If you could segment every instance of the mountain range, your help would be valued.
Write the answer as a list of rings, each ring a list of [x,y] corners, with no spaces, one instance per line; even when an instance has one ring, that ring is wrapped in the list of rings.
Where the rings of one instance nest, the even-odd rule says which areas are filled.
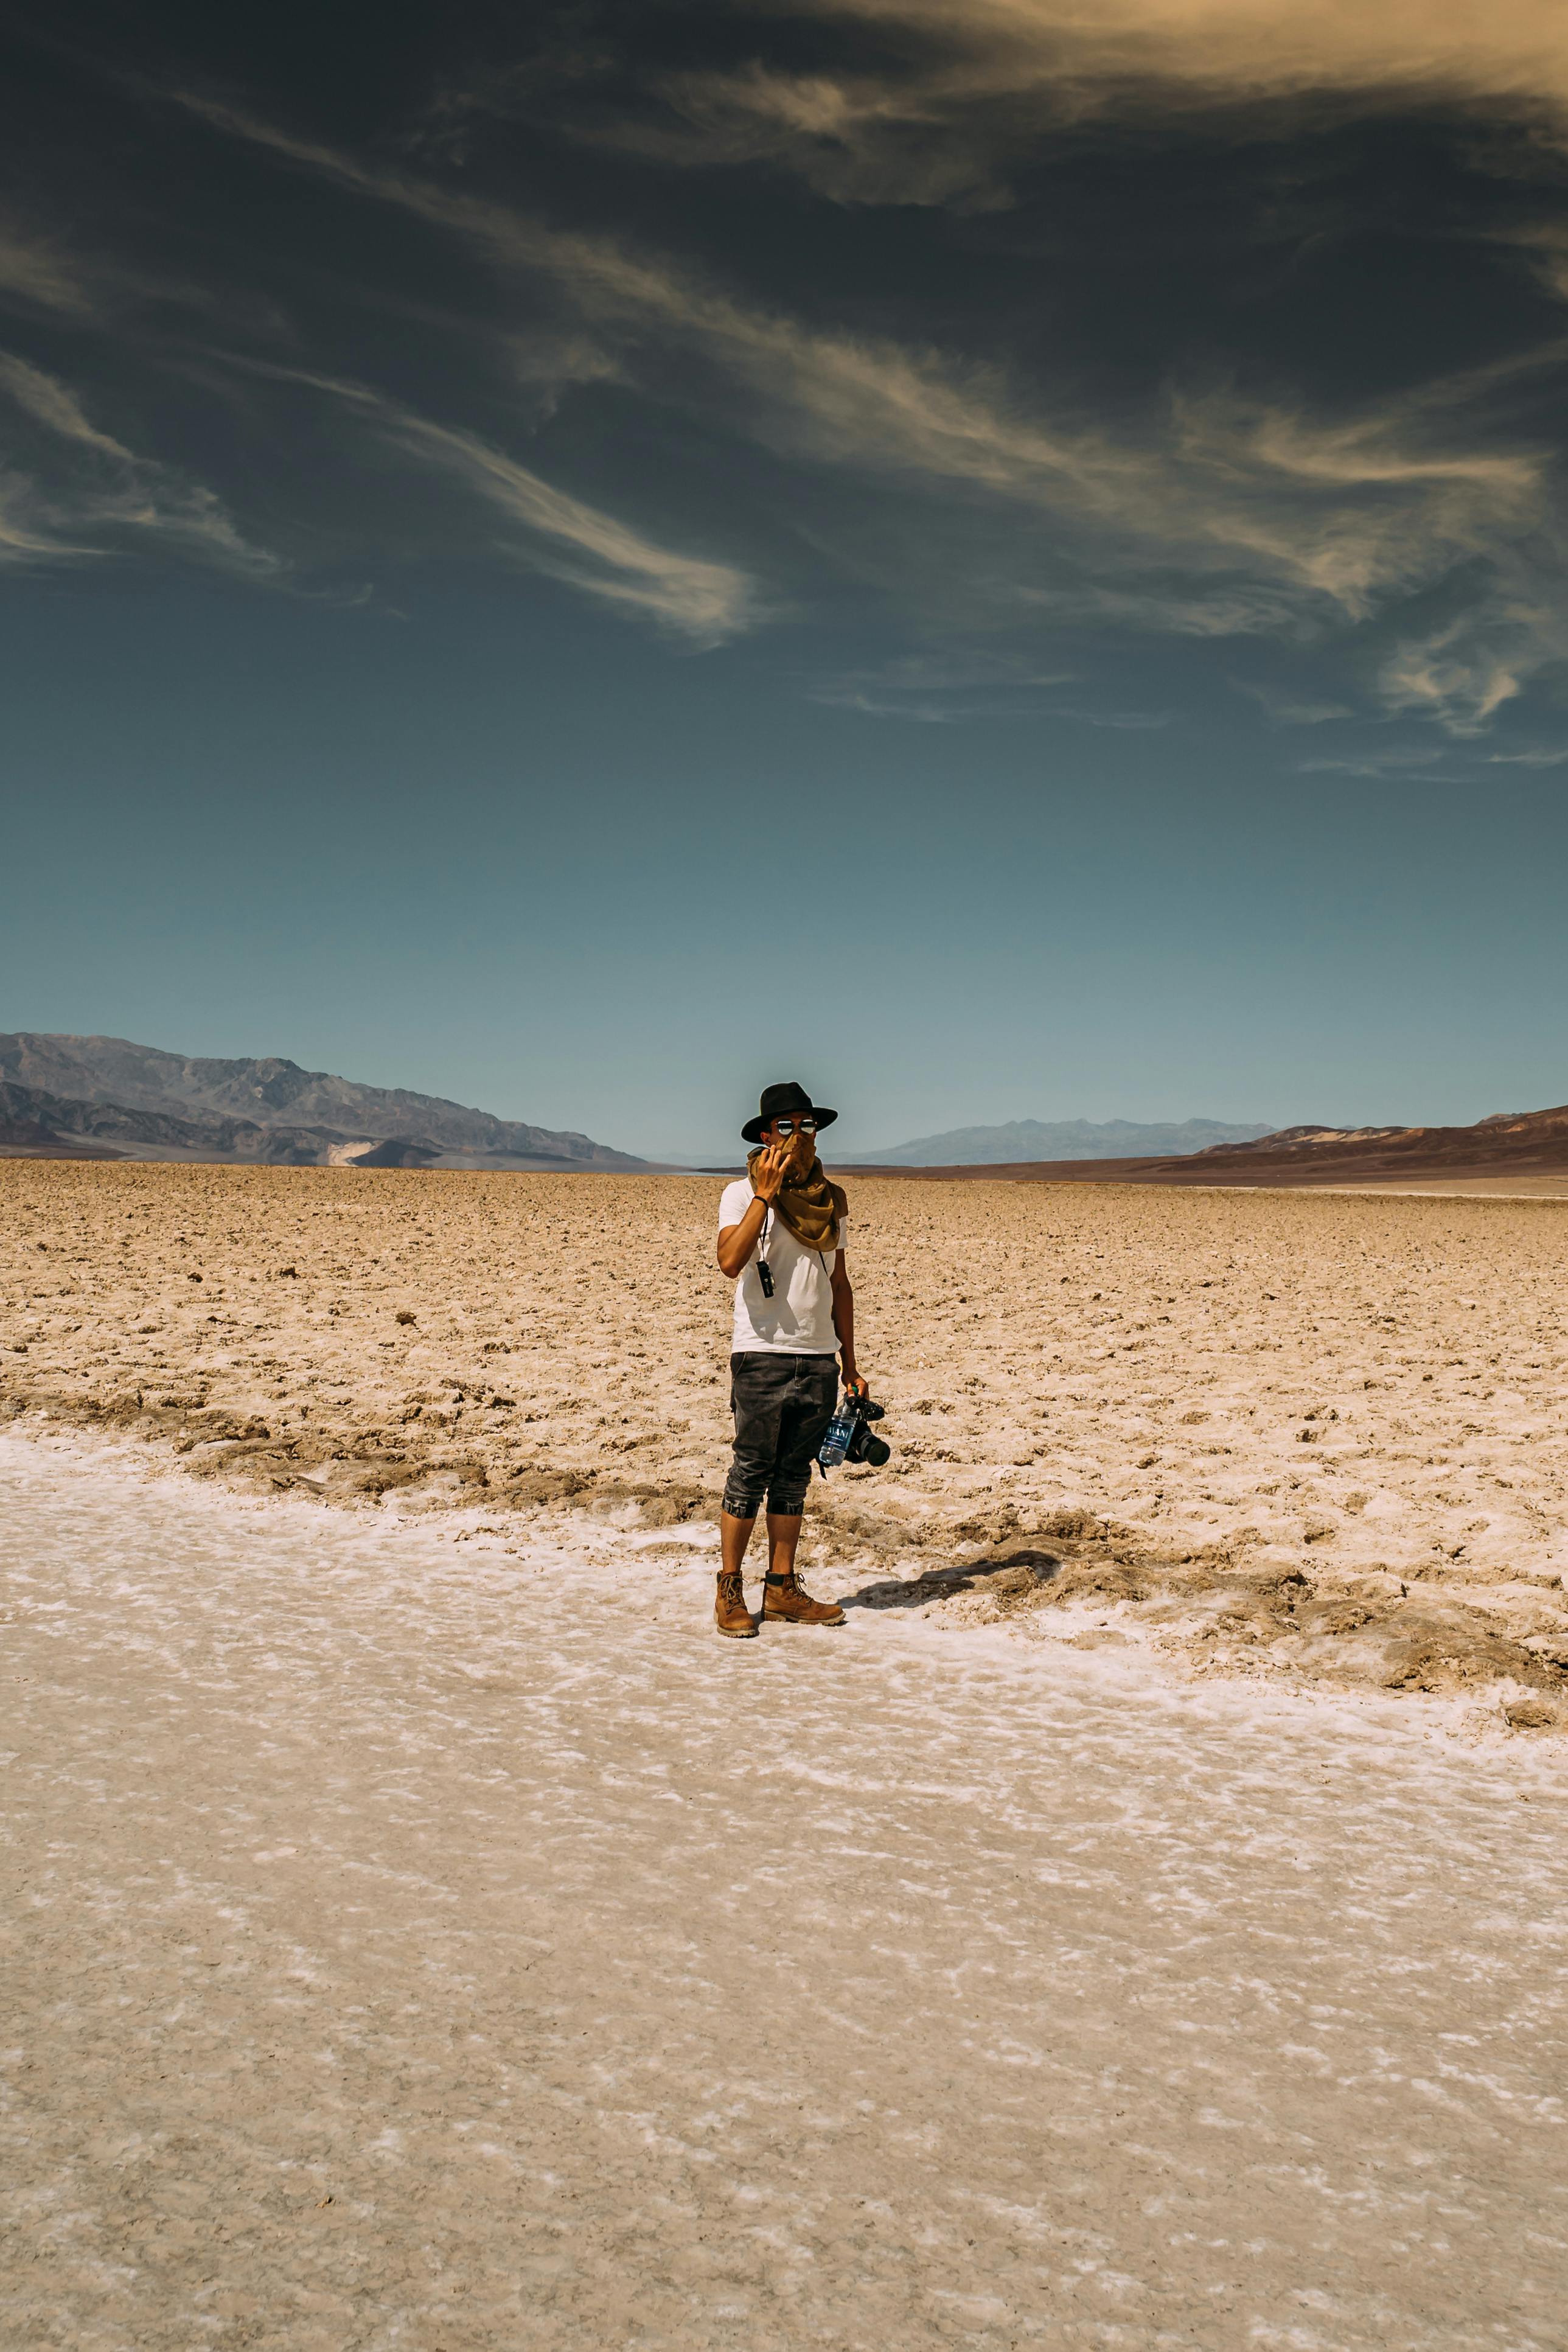
[[[414,1092],[364,1085],[276,1057],[187,1057],[115,1037],[0,1032],[0,1149],[11,1154],[61,1148],[72,1156],[260,1163],[635,1171],[650,1164],[570,1131],[549,1130]]]
[[[1049,1122],[1028,1119],[998,1125],[964,1128],[878,1150],[854,1152],[854,1163],[866,1166],[947,1166],[1163,1157],[1191,1154],[1211,1148],[1249,1141],[1267,1133],[1266,1122],[1232,1125],[1195,1118],[1181,1123],[1140,1123],[1119,1119],[1097,1124],[1080,1119]]]
[[[643,1171],[660,1165],[611,1149],[580,1133],[549,1129],[411,1091],[368,1086],[276,1057],[193,1058],[108,1036],[0,1032],[0,1155],[371,1167]],[[1178,1124],[1023,1120],[995,1127],[961,1129],[865,1153],[835,1155],[837,1164],[905,1170],[911,1176],[944,1174],[1065,1177],[1080,1181],[1285,1185],[1568,1171],[1568,1106],[1536,1112],[1494,1114],[1467,1128],[1298,1126],[1278,1130],[1193,1118]]]
[[[1188,1163],[1172,1161],[1162,1173],[1163,1181],[1285,1184],[1435,1177],[1459,1179],[1490,1175],[1555,1175],[1568,1170],[1568,1105],[1534,1111],[1493,1114],[1464,1127],[1375,1127],[1349,1129],[1306,1125],[1283,1129],[1245,1144],[1213,1148]]]
[[[904,1171],[910,1180],[953,1178],[1083,1182],[1265,1187],[1333,1186],[1500,1178],[1524,1179],[1568,1177],[1568,1105],[1532,1112],[1493,1114],[1468,1127],[1341,1127],[1301,1125],[1180,1155],[1133,1159],[1128,1157],[910,1166]]]

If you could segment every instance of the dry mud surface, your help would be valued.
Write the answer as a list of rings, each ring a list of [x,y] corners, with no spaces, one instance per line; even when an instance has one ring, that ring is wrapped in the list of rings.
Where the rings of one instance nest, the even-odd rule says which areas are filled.
[[[888,1408],[889,1470],[845,1472],[813,1493],[809,1549],[821,1586],[962,1627],[1001,1622],[1018,1638],[1155,1647],[1184,1672],[1232,1672],[1467,1697],[1476,1724],[1548,1733],[1568,1717],[1568,1449],[1563,1420],[1568,1203],[991,1183],[857,1181],[851,1199],[862,1361]],[[710,1529],[727,1462],[728,1289],[711,1256],[718,1181],[46,1163],[0,1164],[0,1415],[81,1422],[175,1447],[190,1471],[252,1492],[344,1501],[398,1518],[482,1505],[500,1523],[558,1534],[587,1514],[626,1527]]]
[[[580,1527],[570,1552],[474,1507],[434,1519],[253,1501],[120,1465],[78,1437],[0,1437],[0,1733],[7,1775],[0,2170],[0,2338],[10,2352],[892,2352],[1070,2347],[1121,2352],[1555,2352],[1564,2340],[1568,1874],[1551,1741],[1462,1746],[1398,1699],[1228,1680],[1184,1684],[1136,1651],[1083,1653],[858,1607],[843,1633],[724,1643],[707,1632],[705,1535]]]

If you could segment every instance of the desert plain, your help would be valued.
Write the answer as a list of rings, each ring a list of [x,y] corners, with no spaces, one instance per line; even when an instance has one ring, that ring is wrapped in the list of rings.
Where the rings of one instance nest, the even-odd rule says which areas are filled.
[[[1563,1419],[1568,1201],[882,1179],[853,1182],[852,1250],[862,1362],[887,1412],[888,1468],[849,1468],[812,1492],[806,1555],[821,1589],[930,1614],[953,1631],[1004,1622],[1016,1636],[1155,1650],[1179,1674],[1235,1673],[1467,1699],[1476,1725],[1548,1733],[1568,1718],[1568,1441]],[[157,1449],[211,1482],[399,1516],[483,1511],[492,1525],[607,1540],[633,1528],[626,1603],[713,1526],[727,1456],[728,1287],[713,1262],[718,1180],[57,1163],[0,1162],[0,1413],[20,1426],[95,1426]]]
[[[727,1288],[712,1263],[716,1181],[22,1162],[5,1164],[1,1461],[0,2342],[36,2352],[1555,2352],[1568,2277],[1563,1721],[1562,1243],[1568,1204],[1011,1184],[857,1182],[852,1197],[860,1339],[895,1461],[816,1490],[810,1579],[849,1604],[842,1631],[718,1640],[709,1615],[727,1433]]]

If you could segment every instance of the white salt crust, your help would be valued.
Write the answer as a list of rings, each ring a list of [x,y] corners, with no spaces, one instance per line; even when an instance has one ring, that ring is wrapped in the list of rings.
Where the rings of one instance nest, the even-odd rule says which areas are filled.
[[[434,1519],[242,1502],[73,1440],[0,1440],[7,1856],[5,2343],[127,2352],[262,2346],[289,2352],[507,2352],[532,2347],[1279,2347],[1307,2352],[1556,2352],[1564,2310],[1564,1857],[1558,1742],[1456,1740],[1439,1703],[1294,1692],[1261,1682],[1180,1683],[1147,1657],[860,1607],[844,1632],[716,1640],[706,1542],[603,1530],[576,1551],[497,1532],[481,1510]]]

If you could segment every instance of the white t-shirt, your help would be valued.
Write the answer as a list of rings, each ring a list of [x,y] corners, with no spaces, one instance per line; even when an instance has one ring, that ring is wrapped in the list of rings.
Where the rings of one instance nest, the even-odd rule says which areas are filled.
[[[733,1352],[770,1352],[836,1356],[840,1345],[833,1324],[831,1277],[836,1256],[832,1249],[814,1250],[799,1242],[775,1212],[768,1213],[761,1235],[735,1286]],[[749,1176],[726,1185],[719,1205],[719,1230],[740,1223],[754,1198]],[[765,1297],[757,1269],[758,1256],[765,1256],[774,1281],[774,1297]],[[848,1217],[840,1223],[839,1245],[845,1245]]]

